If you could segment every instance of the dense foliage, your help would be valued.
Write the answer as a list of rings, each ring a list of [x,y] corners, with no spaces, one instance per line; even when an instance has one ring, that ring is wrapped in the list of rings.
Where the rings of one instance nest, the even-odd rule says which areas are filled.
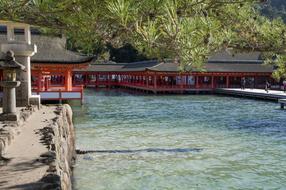
[[[104,47],[108,44],[112,44],[115,47],[120,47],[124,44],[128,43],[132,44],[135,48],[148,57],[155,57],[163,59],[167,57],[176,58],[180,61],[181,69],[188,70],[195,68],[203,68],[203,64],[209,55],[219,50],[226,49],[229,51],[263,51],[267,57],[274,58],[268,60],[278,65],[280,69],[274,75],[278,77],[285,75],[285,58],[284,54],[286,45],[286,29],[282,19],[276,19],[270,20],[262,16],[258,8],[267,0],[143,0],[30,0],[1,0],[0,7],[0,13],[1,19],[7,19],[17,21],[25,22],[42,27],[56,29],[66,34],[73,42],[74,48],[80,48],[86,52],[93,52],[96,47]]]

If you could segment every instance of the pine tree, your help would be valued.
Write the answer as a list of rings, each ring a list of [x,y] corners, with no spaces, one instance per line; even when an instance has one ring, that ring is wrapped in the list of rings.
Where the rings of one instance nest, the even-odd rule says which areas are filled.
[[[213,53],[222,50],[235,51],[258,51],[263,52],[268,63],[276,64],[278,68],[274,74],[276,78],[286,77],[285,61],[286,29],[282,19],[269,19],[260,15],[260,8],[267,0],[143,0],[24,0],[1,0],[0,7],[0,18],[27,23],[63,33],[69,37],[77,47],[87,52],[92,52],[95,44],[104,46],[108,44],[119,47],[126,43],[130,43],[146,56],[161,58],[176,58],[180,60],[181,69],[188,70],[195,68],[203,68],[207,57]]]

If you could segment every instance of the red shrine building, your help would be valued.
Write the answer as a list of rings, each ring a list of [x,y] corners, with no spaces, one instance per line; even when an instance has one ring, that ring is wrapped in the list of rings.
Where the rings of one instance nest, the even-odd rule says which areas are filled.
[[[243,77],[246,82],[246,87],[255,88],[264,88],[266,80],[271,81],[273,85],[275,82],[271,77],[274,68],[271,66],[264,65],[259,53],[241,54],[237,54],[233,55],[227,52],[223,52],[215,55],[210,58],[203,69],[203,71],[195,70],[191,72],[181,72],[179,69],[179,64],[171,61],[166,62],[150,61],[127,63],[105,63],[91,64],[87,67],[74,70],[73,79],[74,85],[83,85],[87,87],[121,87],[135,89],[157,93],[176,93],[199,92],[210,92],[218,88],[240,88],[242,79]],[[279,86],[272,86],[274,87],[279,88]]]
[[[87,67],[91,61],[92,57],[83,56],[71,51],[66,50],[66,38],[59,38],[42,36],[38,35],[31,38],[33,42],[37,45],[38,51],[31,59],[32,79],[32,89],[34,93],[41,95],[42,99],[56,99],[60,98],[64,100],[67,99],[82,99],[83,91],[83,86],[78,85],[74,87],[72,79],[73,74],[73,70]]]
[[[83,100],[83,87],[90,87],[94,88],[105,87],[109,88],[118,87],[140,90],[145,92],[162,93],[180,93],[203,92],[211,92],[218,88],[240,88],[243,77],[246,82],[246,87],[255,88],[264,88],[266,79],[273,84],[277,84],[271,77],[274,67],[265,65],[258,52],[251,53],[233,54],[226,52],[218,53],[210,57],[203,70],[194,70],[191,72],[180,72],[178,63],[170,61],[164,62],[152,61],[148,61],[129,63],[116,63],[112,62],[98,63],[92,57],[81,55],[66,49],[66,39],[61,37],[52,37],[40,35],[39,33],[32,33],[31,39],[32,43],[36,44],[38,51],[31,59],[32,77],[32,88],[33,94],[40,94],[42,100],[69,100],[74,99]],[[0,31],[0,44],[6,39],[5,33]],[[23,37],[20,32],[15,31],[15,36],[20,39]],[[273,88],[279,88],[279,85],[274,85]]]
[[[40,95],[42,100],[83,100],[83,86],[78,85],[74,87],[72,79],[74,69],[80,69],[88,66],[93,58],[93,57],[84,56],[66,49],[66,39],[62,37],[54,37],[41,35],[38,31],[33,31],[31,37],[31,42],[37,46],[37,53],[31,57],[32,93]],[[6,30],[4,27],[0,28],[0,44],[7,40],[6,34]],[[15,37],[18,41],[22,41],[24,37],[23,32],[15,30]],[[4,59],[4,54],[0,52],[0,58]],[[3,73],[0,70],[0,80]]]

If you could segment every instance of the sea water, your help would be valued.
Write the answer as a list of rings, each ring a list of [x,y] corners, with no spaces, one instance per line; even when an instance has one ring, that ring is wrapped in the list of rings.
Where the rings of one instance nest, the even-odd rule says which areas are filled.
[[[74,123],[76,131],[76,145],[78,149],[95,151],[92,153],[78,156],[74,172],[74,190],[164,190],[217,189],[286,189],[286,111],[280,110],[278,103],[230,97],[207,95],[153,95],[135,94],[131,92],[119,90],[108,90],[100,91],[92,89],[85,91],[84,106],[73,106],[74,116]]]

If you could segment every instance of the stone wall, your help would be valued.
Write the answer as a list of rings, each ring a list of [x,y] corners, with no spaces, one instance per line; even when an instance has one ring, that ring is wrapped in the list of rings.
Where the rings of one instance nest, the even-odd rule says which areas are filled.
[[[75,147],[75,136],[72,118],[72,108],[68,105],[61,105],[59,106],[52,106],[48,108],[52,113],[56,117],[52,117],[52,122],[47,122],[47,125],[34,132],[39,134],[41,143],[47,147],[47,152],[39,156],[35,163],[41,163],[48,166],[48,169],[43,177],[38,181],[32,182],[35,187],[30,189],[45,190],[72,190],[72,171],[76,156]],[[35,110],[40,111],[43,109],[38,110],[34,107],[25,108],[19,109],[20,119],[18,122],[4,122],[0,123],[0,168],[7,158],[1,156],[10,148],[8,147],[22,130],[26,130],[21,126],[25,126],[28,120]],[[43,120],[45,116],[43,112]],[[29,166],[33,168],[37,166]]]
[[[75,148],[75,135],[72,120],[72,108],[68,105],[64,105],[56,108],[55,113],[57,117],[53,119],[53,124],[50,125],[40,130],[43,136],[44,141],[49,150],[50,151],[40,157],[45,158],[47,164],[49,164],[49,168],[46,175],[40,180],[45,183],[42,189],[53,189],[72,190],[72,181],[71,183],[72,175],[72,170],[75,160],[76,155]]]

